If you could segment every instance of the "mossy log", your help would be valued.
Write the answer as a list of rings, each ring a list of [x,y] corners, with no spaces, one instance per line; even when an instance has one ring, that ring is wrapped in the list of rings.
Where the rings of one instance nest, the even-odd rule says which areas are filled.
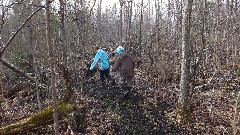
[[[4,127],[0,128],[0,135],[15,135],[19,133],[27,132],[27,131],[43,125],[46,125],[53,124],[53,107],[51,106],[21,121],[17,122],[13,124],[8,125]],[[68,114],[74,112],[76,109],[76,107],[78,111],[80,109],[84,110],[84,106],[82,105],[74,105],[66,102],[62,102],[57,106],[59,113],[59,119],[61,119],[65,118]]]

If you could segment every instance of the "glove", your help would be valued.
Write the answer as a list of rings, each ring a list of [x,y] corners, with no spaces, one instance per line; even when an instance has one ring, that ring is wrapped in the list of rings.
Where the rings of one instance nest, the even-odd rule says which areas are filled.
[[[97,69],[95,68],[92,70],[91,71],[89,67],[87,70],[86,68],[85,75],[86,77],[90,77],[94,76],[97,71]]]
[[[91,76],[91,72],[90,68],[91,64],[87,64],[87,67],[85,69],[85,77],[87,77]]]

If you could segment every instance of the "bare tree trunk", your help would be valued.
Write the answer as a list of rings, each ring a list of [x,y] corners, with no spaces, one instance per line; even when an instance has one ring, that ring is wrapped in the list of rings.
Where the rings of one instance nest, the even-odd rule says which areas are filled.
[[[237,7],[238,9],[238,0],[235,0],[235,5],[234,3],[236,9]]]
[[[120,25],[120,29],[119,27],[120,31],[120,41],[119,42],[121,43],[118,43],[122,46],[123,30],[122,32],[123,28],[123,19],[122,15],[123,1],[121,0],[119,0],[120,4],[120,21],[119,19]]]
[[[233,0],[230,0],[229,11],[229,29],[228,27],[229,31],[229,35],[228,33],[229,40],[231,47],[231,51],[230,49],[231,55],[228,57],[231,57],[231,67],[235,67],[235,61],[234,57],[235,59],[234,51],[235,53],[235,49],[234,38],[230,35],[232,35],[233,17],[234,19],[233,12],[233,4],[234,6]]]
[[[181,93],[180,102],[180,106],[182,117],[185,121],[189,116],[189,91],[190,85],[189,87],[190,80],[189,82],[190,72],[190,32],[190,26],[191,14],[192,4],[192,0],[184,0],[183,2],[183,6],[182,30],[182,52],[181,71],[181,76],[180,85]]]
[[[42,108],[40,97],[40,93],[39,84],[40,84],[38,80],[40,78],[39,73],[39,71],[37,67],[38,66],[37,63],[37,58],[36,57],[37,53],[38,39],[37,40],[38,36],[36,34],[35,38],[36,37],[34,45],[33,54],[33,61],[35,73],[36,83],[37,94],[37,98],[39,110],[43,109]],[[37,29],[38,31],[38,28]]]
[[[36,82],[35,85],[37,93],[37,95],[38,109],[41,110],[42,108],[40,98],[39,82],[39,74],[37,66],[38,66],[37,63],[36,59],[37,57],[36,58],[37,52],[36,54],[37,50],[37,36],[34,36],[35,33],[38,34],[36,33],[38,32],[34,32],[33,19],[31,20],[29,20],[30,27],[29,32],[30,35],[29,36],[30,45],[31,49],[31,53],[33,60],[33,67],[35,75]],[[30,8],[30,12],[32,12],[32,7],[28,7]],[[35,43],[34,41],[35,39]]]
[[[129,48],[130,46],[129,47],[130,43],[131,31],[131,26],[132,12],[132,1],[127,1],[127,7],[126,5],[127,9],[127,16],[126,23],[127,21],[126,35],[126,42]]]
[[[1,36],[0,41],[0,45],[4,44],[3,43],[2,34],[3,28],[5,17],[4,6],[0,6],[2,7],[1,10],[0,23],[0,38]],[[0,1],[1,2],[0,5],[3,5],[3,0]],[[0,46],[0,48],[1,48],[1,47]]]
[[[101,46],[102,44],[102,0],[99,1],[98,10],[97,21],[98,29],[99,43]]]
[[[219,26],[220,18],[220,0],[217,0],[217,17],[216,15],[217,26]],[[216,52],[218,45],[217,47],[218,43],[219,41],[220,43],[219,36],[219,28],[217,28],[215,34],[216,37],[215,38],[216,42],[215,51]],[[217,63],[217,71],[220,71],[220,65],[221,65],[219,57],[218,58],[217,54],[215,54],[215,60],[216,58],[215,62]],[[220,56],[222,56],[222,50],[223,50],[221,46],[220,48]]]
[[[64,64],[68,64],[67,61],[67,56],[68,48],[66,44],[66,35],[65,26],[65,22],[64,24],[65,20],[64,21],[65,17],[65,4],[64,0],[59,0],[60,4],[60,14],[61,18],[59,19],[61,20],[60,27],[60,43],[63,50],[62,51],[63,55],[62,53],[62,59],[64,63]]]
[[[159,49],[160,50],[158,46],[159,46],[159,16],[160,18],[159,14],[161,14],[160,11],[160,5],[159,0],[155,0],[155,6],[156,12],[155,16],[156,14],[155,21],[155,26],[156,40],[156,47],[157,53],[159,53]],[[159,62],[155,62],[158,64],[156,65],[158,69],[158,72],[162,72],[160,70],[162,69],[158,68],[160,61],[160,59],[161,53],[160,56],[157,57],[157,61]],[[159,80],[160,80],[160,76],[158,75],[158,82]],[[158,83],[157,81],[157,88],[159,85],[158,86],[159,82]]]
[[[65,82],[64,89],[64,99],[65,101],[69,101],[71,99],[73,92],[71,87],[70,84],[69,74],[67,69],[68,62],[67,58],[68,56],[67,54],[69,51],[68,47],[66,45],[66,38],[65,25],[64,21],[65,22],[64,18],[65,14],[65,4],[64,0],[60,0],[60,8],[61,20],[60,37],[63,54],[63,63],[59,65],[61,65],[61,71],[65,73],[61,74],[63,75],[63,78]]]
[[[139,52],[139,56],[141,56],[142,50],[142,32],[143,18],[143,0],[141,2],[140,18],[139,29],[139,37],[138,42]]]
[[[229,37],[230,33],[230,22],[231,16],[230,5],[230,1],[228,0],[226,0],[226,3],[227,17],[228,15],[226,25],[225,31],[226,30],[225,38],[228,37]],[[225,39],[227,40],[226,45],[227,49],[226,47],[226,52],[227,58],[226,59],[227,63],[226,61],[227,68],[232,65],[231,64],[230,62],[232,61],[229,61],[230,55],[230,43],[229,39]]]
[[[171,17],[172,12],[171,14],[172,6],[171,0],[168,0],[168,9],[167,13],[168,11],[167,16],[168,26],[167,27],[167,31],[170,35],[172,32],[171,33],[172,28],[172,22],[171,20],[172,16]]]
[[[129,24],[128,29],[128,42],[131,43],[131,34],[132,20],[132,12],[133,8],[132,10],[133,5],[133,1],[131,0],[130,3],[130,12],[129,19],[128,24],[129,22],[128,26]],[[129,43],[129,45],[130,45],[130,44]]]
[[[50,4],[51,4],[50,0],[46,0],[46,34],[48,50],[49,62],[50,66],[51,80],[52,99],[53,107],[53,113],[54,123],[54,127],[55,135],[59,135],[59,125],[58,118],[57,105],[56,88],[56,80],[55,65],[53,53],[54,51],[53,45],[54,46],[51,41],[51,35],[50,18]]]

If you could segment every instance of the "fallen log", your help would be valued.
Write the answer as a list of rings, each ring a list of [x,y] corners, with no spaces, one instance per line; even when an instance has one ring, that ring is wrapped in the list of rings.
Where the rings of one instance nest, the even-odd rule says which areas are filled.
[[[33,88],[33,85],[29,83],[19,83],[13,86],[4,87],[4,89],[2,91],[2,95],[6,98],[14,98],[18,92],[22,91],[26,90],[25,91]]]
[[[0,128],[0,135],[15,135],[17,134],[26,132],[32,129],[36,128],[40,126],[53,124],[53,108],[54,107],[50,106],[39,112],[21,121],[8,125],[4,127]],[[75,111],[84,110],[85,106],[81,104],[77,105],[75,105],[65,102],[61,102],[57,107],[57,108],[59,112],[59,119],[65,119],[68,115],[69,114]]]
[[[35,83],[36,81],[37,80],[33,77],[27,74],[22,70],[12,64],[5,59],[4,58],[0,58],[0,62],[5,66],[12,70],[13,71],[21,75],[22,76],[26,77],[28,79],[32,82]]]

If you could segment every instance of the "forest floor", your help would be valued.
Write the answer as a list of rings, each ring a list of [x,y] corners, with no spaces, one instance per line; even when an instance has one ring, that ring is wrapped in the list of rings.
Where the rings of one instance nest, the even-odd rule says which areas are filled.
[[[197,79],[197,86],[194,91],[191,102],[191,121],[183,123],[179,123],[177,116],[177,107],[180,94],[178,83],[174,82],[160,83],[157,90],[156,85],[153,80],[147,81],[140,72],[136,75],[134,87],[129,98],[123,98],[123,91],[119,86],[109,87],[102,89],[98,84],[94,78],[86,81],[83,91],[76,89],[74,95],[77,101],[83,102],[86,106],[86,128],[79,134],[94,135],[92,134],[101,135],[111,134],[128,135],[141,135],[184,134],[217,134],[232,134],[233,130],[232,125],[233,125],[235,104],[237,95],[239,91],[237,74],[227,71],[213,75],[213,77]],[[0,127],[20,120],[29,116],[38,111],[36,99],[34,90],[27,90],[28,92],[27,96],[21,96],[24,94],[19,94],[15,98],[2,100],[2,108],[0,111]],[[39,127],[37,130],[36,134],[51,134],[52,130],[51,126]],[[50,99],[42,99],[47,107],[50,103]],[[66,129],[65,123],[60,123],[62,132]],[[238,116],[237,118],[237,127],[239,127]]]

